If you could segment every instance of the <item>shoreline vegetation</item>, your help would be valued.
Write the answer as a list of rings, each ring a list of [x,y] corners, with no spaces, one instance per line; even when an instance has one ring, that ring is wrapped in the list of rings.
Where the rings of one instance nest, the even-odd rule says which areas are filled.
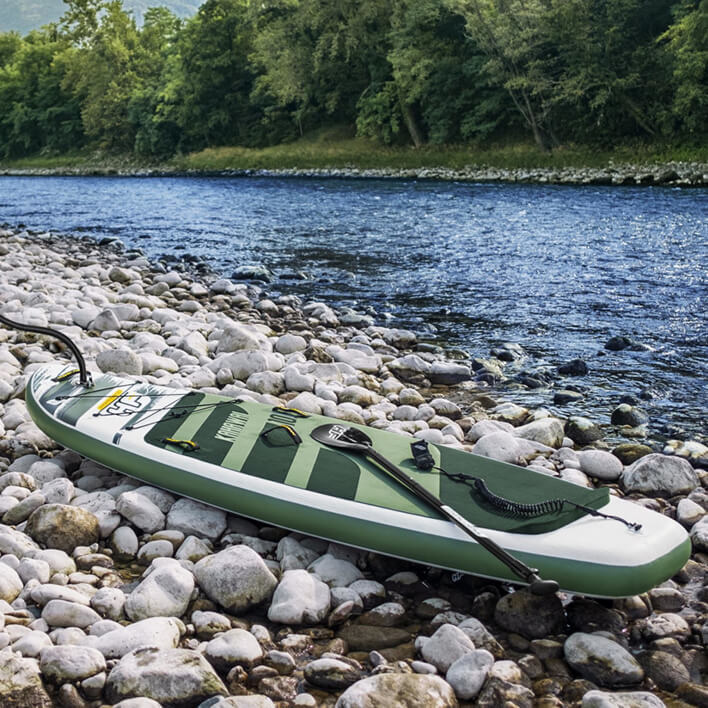
[[[576,146],[545,153],[529,143],[515,143],[478,148],[467,146],[428,146],[421,148],[384,146],[366,138],[343,138],[331,135],[332,131],[318,131],[297,141],[264,148],[228,147],[209,148],[163,161],[141,159],[131,154],[113,155],[98,151],[85,151],[53,156],[38,155],[0,162],[0,175],[9,176],[86,175],[155,176],[206,174],[335,177],[370,177],[481,181],[528,182],[572,184],[704,186],[708,183],[708,149],[663,146],[627,145],[611,150],[601,150],[586,146]]]

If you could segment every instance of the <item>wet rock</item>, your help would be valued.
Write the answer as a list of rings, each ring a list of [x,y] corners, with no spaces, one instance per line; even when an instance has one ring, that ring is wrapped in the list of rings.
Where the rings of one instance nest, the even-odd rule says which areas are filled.
[[[535,595],[526,590],[520,590],[503,597],[499,600],[495,608],[494,617],[497,623],[509,631],[517,633],[529,639],[542,638],[560,631],[565,621],[562,603],[556,595],[544,596]]]
[[[613,448],[612,453],[614,455],[621,461],[623,465],[630,465],[642,457],[653,453],[652,447],[638,443],[630,442],[628,443],[622,443]]]
[[[563,375],[578,376],[585,376],[588,372],[588,368],[587,364],[583,359],[575,358],[557,367],[558,373]]]
[[[263,657],[263,651],[258,641],[254,635],[244,629],[236,628],[229,630],[210,640],[206,646],[205,651],[206,657],[217,670],[226,672],[236,665],[250,668],[261,661]]]
[[[173,559],[162,559],[158,564],[153,564],[153,568],[149,575],[128,595],[125,604],[125,612],[129,619],[136,621],[158,616],[169,617],[180,617],[186,610],[194,589],[194,576],[177,561]]]
[[[80,681],[106,670],[106,661],[103,654],[93,648],[68,645],[61,646],[50,646],[41,652],[40,669],[44,677],[57,684],[74,681]]]
[[[625,649],[617,643],[603,636],[579,632],[571,635],[564,644],[564,653],[567,663],[585,678],[598,685],[609,688],[639,683],[644,677],[644,672],[638,661]]]
[[[215,695],[227,695],[228,691],[219,677],[205,659],[196,652],[184,649],[170,649],[162,650],[151,647],[136,650],[124,656],[111,671],[106,682],[106,699],[112,703],[116,703],[127,698],[140,697],[151,698],[161,704],[171,706],[193,706]]]
[[[79,507],[60,504],[47,504],[35,510],[27,521],[26,531],[34,540],[46,546],[70,552],[78,545],[90,545],[98,541],[100,536],[99,523],[95,515]]]
[[[327,584],[323,582],[305,570],[299,569],[285,571],[273,595],[268,613],[268,619],[273,622],[285,624],[315,624],[323,621],[330,609],[330,590]]]
[[[410,641],[411,637],[410,633],[400,628],[388,627],[379,627],[366,625],[352,624],[344,627],[338,631],[337,636],[347,642],[349,648],[353,651],[363,651],[380,650],[397,646]]]
[[[194,566],[194,573],[201,588],[209,598],[229,611],[236,613],[242,612],[270,598],[277,584],[277,580],[260,556],[247,546],[238,545],[202,559]]]
[[[378,674],[358,681],[349,687],[338,699],[335,708],[377,708],[385,706],[389,708],[419,708],[423,705],[427,708],[456,708],[458,704],[452,687],[440,677],[420,674]]]
[[[566,435],[577,444],[582,445],[587,445],[601,439],[603,435],[599,427],[590,420],[584,417],[578,416],[573,416],[566,422],[565,431]]]
[[[563,389],[555,392],[553,399],[554,404],[559,406],[580,401],[584,398],[583,394],[577,391]]]
[[[627,491],[651,495],[656,494],[671,496],[687,494],[700,484],[696,473],[689,462],[680,458],[668,456],[657,453],[653,453],[642,457],[625,469],[622,476],[622,483]]]
[[[322,658],[309,662],[304,669],[304,674],[305,678],[310,684],[324,688],[331,689],[342,689],[346,688],[359,680],[361,676],[361,672],[352,665],[346,662],[333,658]]]
[[[685,619],[678,614],[669,612],[651,616],[644,621],[642,633],[649,640],[671,637],[680,640],[685,640],[691,633],[690,628]]]
[[[611,423],[614,425],[636,427],[647,423],[649,419],[645,412],[638,408],[625,403],[622,403],[613,410],[611,416]]]
[[[647,676],[662,690],[673,692],[681,685],[690,681],[690,672],[678,657],[663,651],[647,651],[642,653],[637,657]]]

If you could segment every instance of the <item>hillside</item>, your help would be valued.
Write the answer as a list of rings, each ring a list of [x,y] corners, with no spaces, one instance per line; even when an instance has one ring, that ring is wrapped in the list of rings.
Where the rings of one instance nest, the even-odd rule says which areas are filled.
[[[58,20],[65,11],[66,6],[63,0],[0,0],[0,32],[14,30],[24,35],[30,31],[43,25]],[[148,7],[160,5],[167,7],[180,17],[187,17],[195,13],[202,2],[199,0],[124,0],[123,5],[126,10],[132,11],[137,19],[141,23],[143,14]]]

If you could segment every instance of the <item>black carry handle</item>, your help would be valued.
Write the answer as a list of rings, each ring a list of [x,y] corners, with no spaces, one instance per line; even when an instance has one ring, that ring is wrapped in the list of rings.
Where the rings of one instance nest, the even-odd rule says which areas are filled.
[[[80,380],[81,385],[85,387],[90,388],[93,384],[91,376],[87,369],[84,358],[77,346],[68,336],[61,332],[53,329],[16,322],[0,315],[0,323],[7,327],[23,331],[50,336],[59,339],[70,349],[76,360],[79,368]]]
[[[552,580],[543,580],[536,569],[531,568],[505,550],[489,538],[479,533],[474,525],[449,506],[442,503],[439,499],[375,450],[369,437],[361,430],[339,424],[327,424],[312,430],[311,437],[322,444],[361,454],[375,462],[404,486],[433,507],[442,515],[454,523],[510,569],[516,575],[529,585],[531,592],[537,595],[547,595],[555,593],[559,588],[558,583]]]

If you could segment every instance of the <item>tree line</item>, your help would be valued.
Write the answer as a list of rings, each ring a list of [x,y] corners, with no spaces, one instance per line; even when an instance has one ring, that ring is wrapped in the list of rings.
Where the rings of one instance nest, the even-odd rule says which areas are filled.
[[[90,147],[157,158],[219,145],[261,146],[285,142],[324,125],[355,125],[357,133],[390,144],[457,144],[528,135],[545,151],[568,142],[608,146],[632,139],[697,141],[705,136],[708,123],[708,0],[258,0],[206,0],[194,16],[184,21],[162,6],[148,9],[140,26],[119,0],[64,0],[68,8],[60,21],[25,35],[0,32],[0,156],[11,158],[36,154],[59,154]]]

